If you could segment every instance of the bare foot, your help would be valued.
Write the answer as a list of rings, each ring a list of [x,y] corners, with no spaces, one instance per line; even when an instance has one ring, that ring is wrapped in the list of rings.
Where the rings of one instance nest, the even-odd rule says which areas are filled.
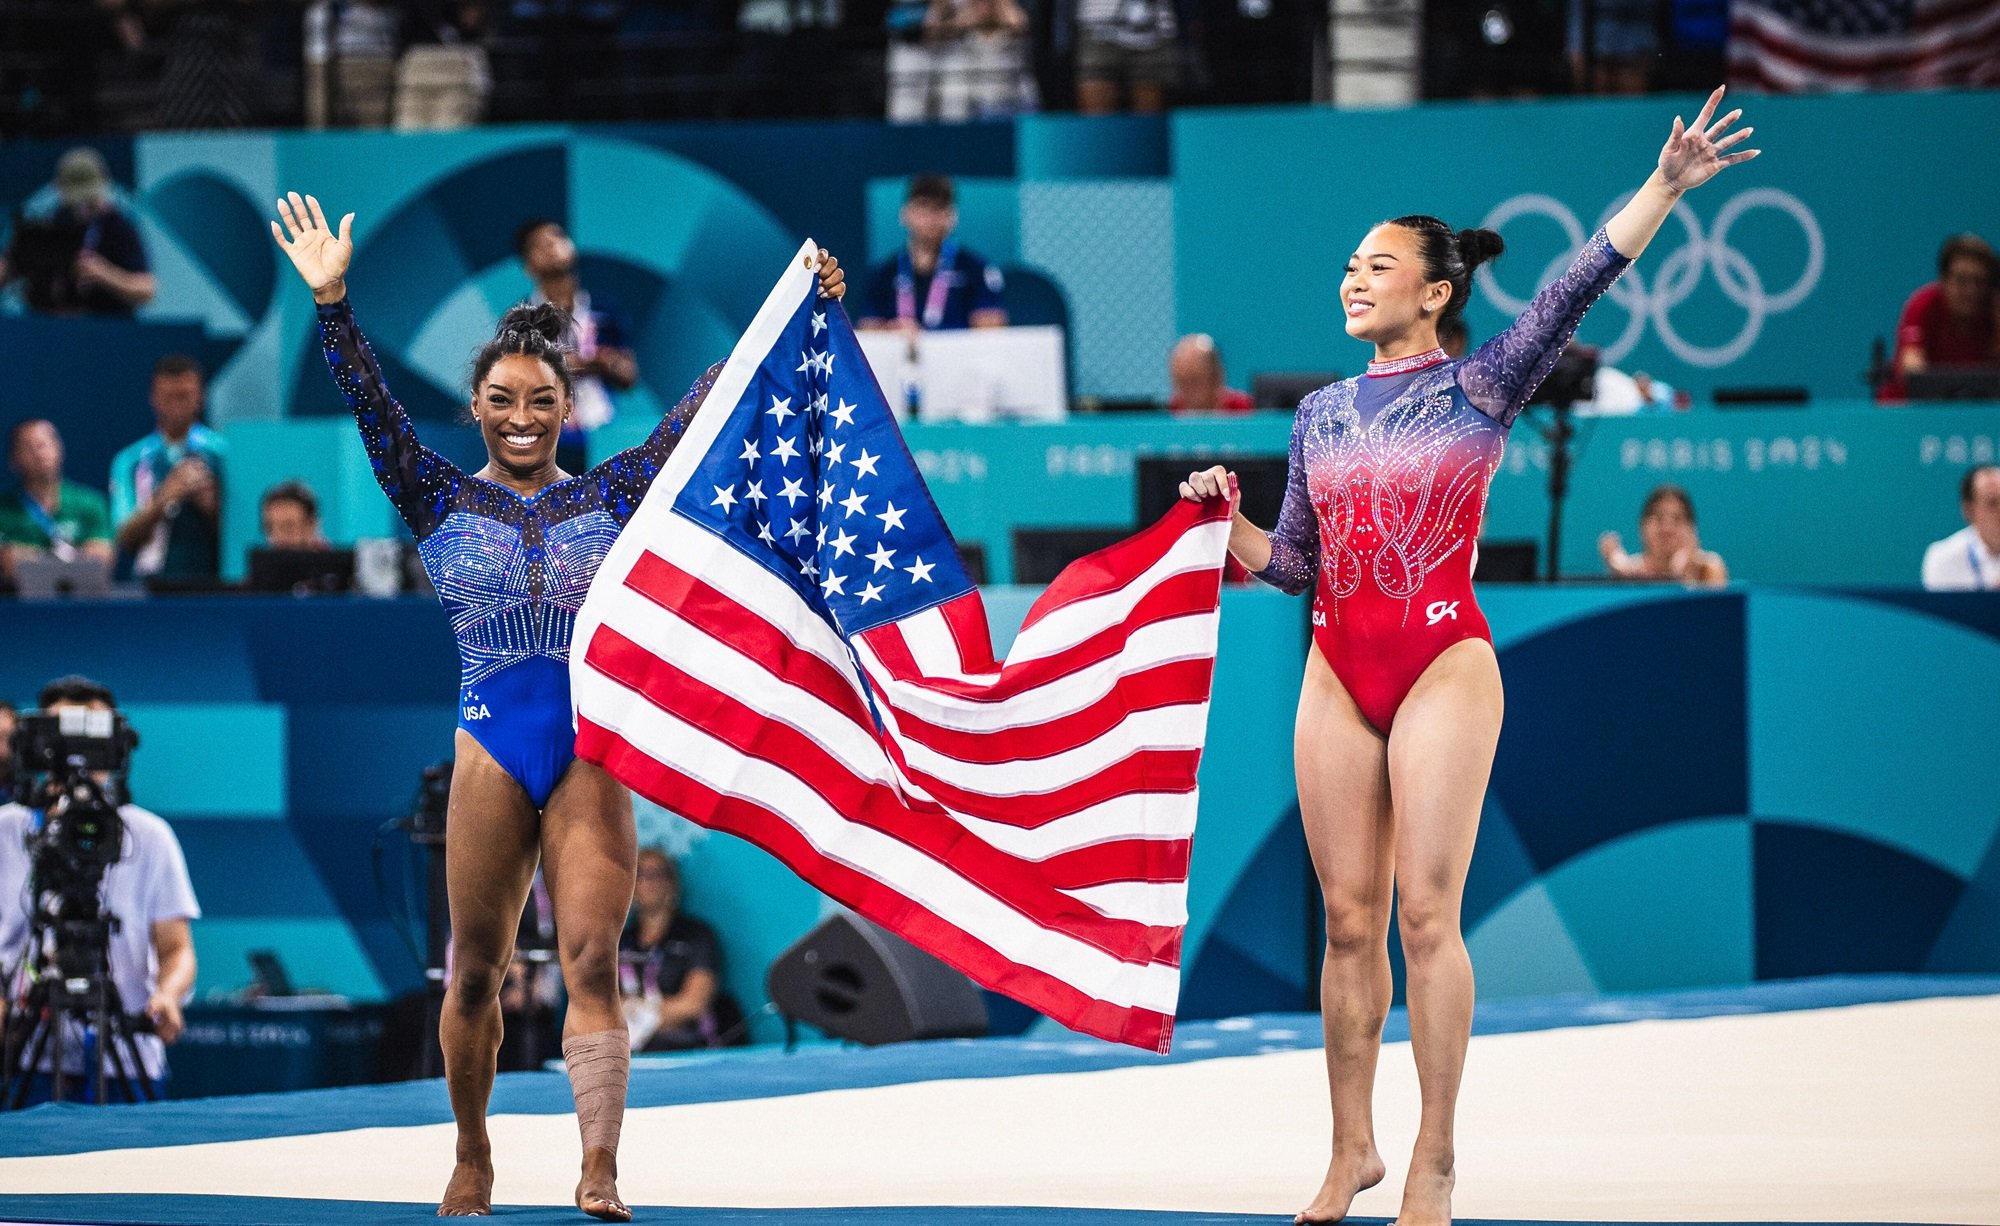
[[[1366,1150],[1337,1152],[1330,1164],[1323,1185],[1309,1206],[1294,1217],[1295,1224],[1339,1222],[1343,1220],[1355,1195],[1378,1184],[1387,1171],[1377,1151],[1371,1145]]]
[[[576,1193],[576,1203],[583,1212],[598,1219],[616,1222],[630,1222],[633,1216],[630,1210],[619,1198],[616,1187],[616,1156],[611,1150],[597,1146],[584,1155],[582,1175]]]
[[[1439,1163],[1416,1157],[1406,1178],[1401,1208],[1393,1226],[1450,1226],[1452,1193],[1455,1183],[1455,1170],[1449,1157]]]
[[[476,1154],[461,1152],[437,1212],[439,1217],[484,1216],[491,1214],[491,1192],[494,1174],[489,1152]]]

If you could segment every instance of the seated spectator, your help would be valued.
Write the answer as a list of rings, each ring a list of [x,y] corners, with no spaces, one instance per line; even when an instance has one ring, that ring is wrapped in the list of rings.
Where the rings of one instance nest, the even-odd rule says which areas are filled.
[[[1921,568],[1922,585],[1928,590],[2000,590],[2000,466],[1984,463],[1965,472],[1960,484],[1960,508],[1967,527],[1928,546]]]
[[[1613,577],[1649,581],[1678,581],[1690,587],[1721,587],[1729,581],[1726,565],[1718,554],[1702,549],[1696,532],[1694,507],[1686,490],[1674,485],[1661,485],[1652,491],[1643,504],[1640,519],[1641,555],[1626,554],[1619,533],[1607,530],[1599,539],[1599,549]]]
[[[476,125],[481,119],[492,91],[492,74],[485,40],[491,15],[489,4],[480,0],[447,0],[430,22],[417,23],[427,38],[409,47],[398,61],[395,94],[395,127],[399,130],[451,130]]]
[[[639,850],[633,907],[621,940],[621,991],[633,1051],[671,1051],[720,1046],[728,1037],[720,1007],[726,999],[720,989],[720,950],[713,930],[699,920],[680,911],[681,891],[678,869],[671,857],[655,846]]]
[[[0,495],[0,574],[12,575],[15,564],[24,557],[48,556],[65,561],[84,556],[110,563],[114,558],[111,517],[104,495],[63,478],[63,443],[53,423],[35,418],[16,424],[9,433],[8,464],[20,482],[17,488]]]
[[[1249,394],[1226,386],[1223,361],[1212,337],[1203,332],[1182,337],[1170,351],[1169,374],[1172,390],[1167,409],[1175,416],[1203,414],[1245,414],[1254,410],[1254,401]]]
[[[304,20],[304,74],[306,122],[308,127],[349,126],[384,129],[392,118],[397,54],[400,48],[402,14],[398,5],[384,0],[314,0],[306,9]]]
[[[1939,251],[1939,279],[1916,290],[1907,302],[1899,322],[1889,376],[1877,395],[1885,404],[1907,401],[1906,376],[1921,370],[1956,365],[2000,365],[2000,275],[2000,265],[1990,244],[1975,235],[1962,233],[1947,240]]]
[[[321,551],[330,547],[322,534],[316,497],[310,487],[298,480],[287,480],[271,487],[263,495],[260,504],[260,524],[266,548],[272,549]]]
[[[1168,93],[1179,77],[1180,57],[1175,0],[1072,0],[1076,55],[1076,98],[1078,111],[1088,114],[1106,114],[1126,110],[1145,114],[1165,110]]]
[[[124,855],[105,869],[101,889],[104,909],[117,919],[108,948],[111,977],[123,1012],[150,1020],[150,1031],[134,1036],[142,1079],[154,1097],[164,1097],[167,1070],[164,1046],[176,1042],[184,1026],[183,1009],[193,991],[197,963],[189,922],[201,916],[180,844],[166,820],[134,804],[124,803],[117,808],[125,826]],[[41,823],[42,815],[18,802],[0,807],[0,897],[11,901],[0,909],[0,965],[7,977],[0,985],[0,1000],[17,1001],[26,985],[21,980],[33,967],[27,955],[31,929],[28,908],[17,904],[26,894],[31,866],[23,844],[27,834]],[[59,678],[43,688],[37,702],[44,711],[114,711],[116,705],[109,690],[83,677]],[[66,1072],[81,1075],[83,1054],[95,1043],[81,1025],[69,1025],[64,1044]],[[46,1101],[52,1092],[51,1066],[44,1063],[31,1083],[27,1103]]]
[[[912,178],[900,216],[907,238],[902,251],[876,268],[868,280],[867,295],[858,306],[863,315],[857,326],[865,328],[898,328],[909,332],[1005,326],[1009,319],[1003,302],[1004,278],[1000,270],[953,237],[958,220],[953,182],[947,176],[926,174]]]
[[[959,121],[1010,116],[1031,108],[1033,89],[1026,72],[1028,17],[1017,0],[905,0],[889,5],[888,117],[892,122]]]
[[[80,146],[65,153],[58,161],[53,185],[60,204],[48,217],[30,217],[17,211],[9,245],[0,258],[0,287],[16,279],[25,281],[28,307],[52,315],[92,315],[127,317],[154,298],[157,287],[139,231],[113,202],[110,175],[101,154]]]
[[[203,370],[198,362],[181,355],[168,355],[155,364],[150,396],[156,430],[118,453],[112,461],[110,496],[123,577],[183,579],[214,578],[218,572],[221,490],[226,446],[221,436],[200,423],[205,395]]]
[[[588,432],[607,424],[616,415],[611,391],[626,391],[638,384],[639,367],[618,310],[607,300],[595,299],[579,282],[577,248],[560,223],[544,217],[526,221],[516,232],[516,252],[534,287],[529,300],[534,303],[552,302],[570,314],[572,324],[566,340],[570,355],[567,368],[573,379],[572,414],[564,424],[558,463],[571,472],[581,472],[587,460],[585,442]]]

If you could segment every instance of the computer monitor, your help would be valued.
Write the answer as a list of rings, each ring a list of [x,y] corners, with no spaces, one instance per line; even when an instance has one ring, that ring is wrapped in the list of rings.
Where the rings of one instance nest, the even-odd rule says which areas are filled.
[[[2000,366],[1943,366],[1909,373],[1904,378],[1910,400],[2000,400]]]
[[[1293,411],[1307,394],[1340,380],[1341,376],[1338,372],[1323,371],[1319,372],[1272,372],[1253,375],[1251,385],[1252,399],[1257,407]]]
[[[1012,534],[1013,560],[1013,582],[1017,584],[1044,585],[1051,582],[1069,564],[1084,556],[1117,543],[1132,535],[1132,529],[1126,526],[1081,526],[1054,528],[1016,528]]]
[[[22,557],[15,562],[15,582],[18,595],[22,600],[49,600],[61,598],[98,598],[108,594],[111,564],[101,559],[81,556],[66,560],[43,555]]]
[[[1247,519],[1268,529],[1276,524],[1285,493],[1288,461],[1284,455],[1229,455],[1199,453],[1174,457],[1146,457],[1139,460],[1136,468],[1138,527],[1154,524],[1179,498],[1179,486],[1190,473],[1220,464],[1237,473],[1242,500],[1240,508]]]
[[[1537,565],[1539,551],[1537,543],[1531,540],[1490,540],[1478,542],[1473,577],[1476,583],[1528,583],[1538,580]]]
[[[352,549],[303,550],[258,548],[250,551],[248,589],[260,592],[289,592],[295,594],[318,594],[348,592],[354,587],[355,553]]]

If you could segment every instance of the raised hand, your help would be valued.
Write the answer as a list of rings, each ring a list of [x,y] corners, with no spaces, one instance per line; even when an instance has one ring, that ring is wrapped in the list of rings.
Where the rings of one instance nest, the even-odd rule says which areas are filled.
[[[314,197],[293,192],[277,201],[277,210],[284,224],[273,221],[270,227],[274,238],[318,300],[331,292],[336,300],[353,253],[351,234],[352,212],[342,217],[337,235],[329,225],[318,201]]]
[[[1727,87],[1718,87],[1708,98],[1702,110],[1692,125],[1684,125],[1679,116],[1675,118],[1671,135],[1660,153],[1658,168],[1666,186],[1676,192],[1684,192],[1705,182],[1725,168],[1755,158],[1762,151],[1751,149],[1731,154],[1725,152],[1752,134],[1754,128],[1746,127],[1725,136],[1725,132],[1743,113],[1738,108],[1710,123]]]

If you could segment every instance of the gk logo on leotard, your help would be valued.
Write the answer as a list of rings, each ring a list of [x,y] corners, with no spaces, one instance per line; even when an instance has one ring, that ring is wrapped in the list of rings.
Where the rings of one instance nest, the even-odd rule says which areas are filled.
[[[1724,203],[1707,231],[1684,198],[1670,214],[1681,223],[1687,241],[1647,271],[1636,265],[1627,269],[1605,296],[1628,311],[1627,326],[1615,341],[1602,347],[1602,361],[1617,364],[1636,347],[1650,321],[1660,340],[1675,356],[1694,367],[1717,368],[1735,361],[1753,348],[1767,317],[1794,309],[1817,288],[1825,263],[1825,240],[1814,213],[1796,197],[1773,187],[1744,190]],[[1747,214],[1760,209],[1774,210],[1795,222],[1804,241],[1804,262],[1794,281],[1781,291],[1772,291],[1749,256],[1729,245],[1730,230]],[[1706,272],[1712,272],[1723,298],[1744,312],[1744,323],[1735,338],[1712,346],[1689,341],[1677,331],[1670,313],[1693,297]],[[1488,215],[1481,226],[1499,231],[1519,217],[1542,217],[1556,222],[1569,244],[1538,280],[1544,285],[1559,276],[1588,237],[1576,215],[1561,200],[1532,192],[1506,200]],[[1478,280],[1487,301],[1510,316],[1525,311],[1529,301],[1500,287],[1493,269],[1480,272]],[[1630,196],[1613,201],[1598,222],[1601,227]]]
[[[1446,618],[1457,620],[1458,601],[1441,601],[1433,601],[1426,609],[1427,625],[1434,626]]]

